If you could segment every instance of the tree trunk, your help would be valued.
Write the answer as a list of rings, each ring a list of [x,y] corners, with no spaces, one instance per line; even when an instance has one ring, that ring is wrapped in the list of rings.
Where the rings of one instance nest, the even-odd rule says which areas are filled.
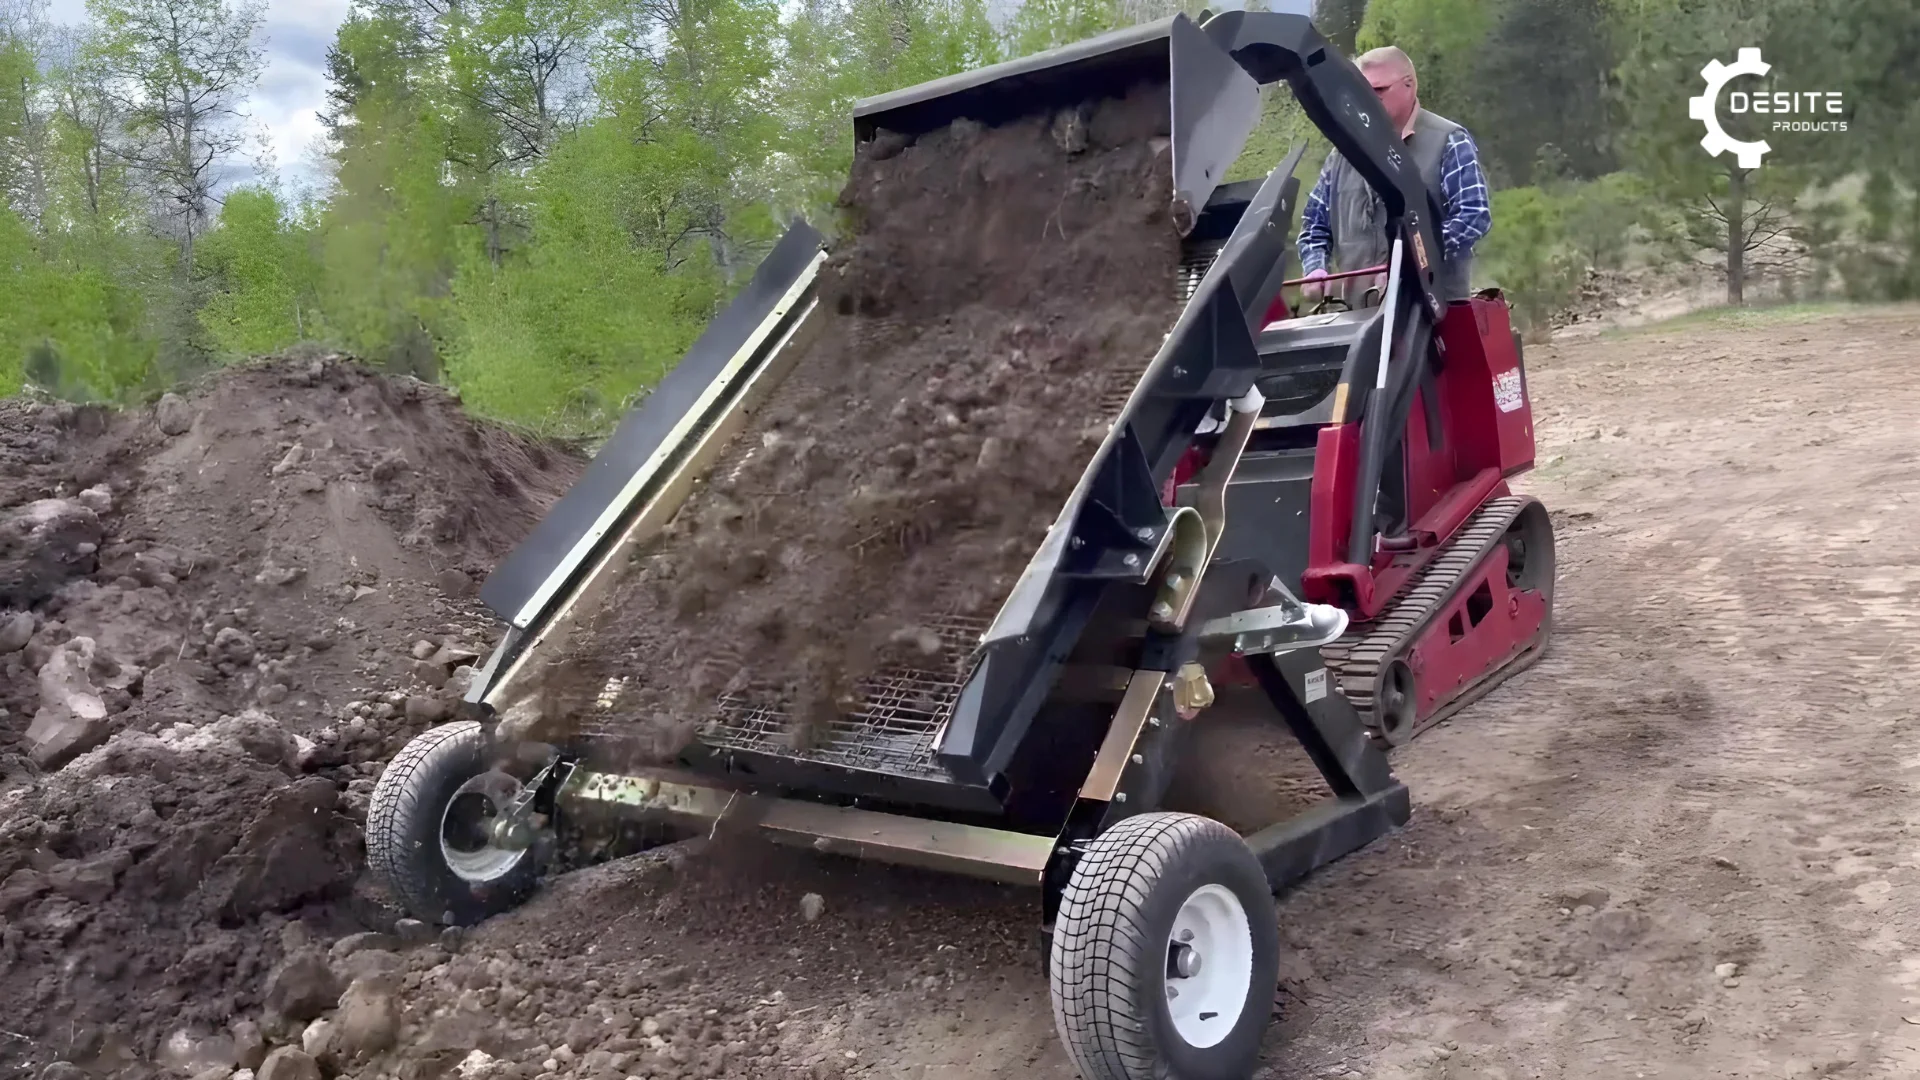
[[[1734,169],[1728,172],[1729,185],[1724,215],[1727,225],[1726,271],[1727,301],[1730,306],[1742,306],[1744,302],[1744,280],[1746,273],[1746,251],[1748,240],[1745,229],[1745,170]]]
[[[1368,0],[1316,0],[1314,11],[1314,23],[1341,52],[1351,57],[1355,53],[1357,34],[1363,22]]]

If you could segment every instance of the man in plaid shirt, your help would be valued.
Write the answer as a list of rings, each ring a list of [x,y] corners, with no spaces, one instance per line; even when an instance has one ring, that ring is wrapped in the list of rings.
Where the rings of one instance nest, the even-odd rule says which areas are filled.
[[[1395,123],[1429,186],[1441,194],[1444,215],[1437,230],[1443,248],[1435,279],[1442,301],[1468,297],[1473,245],[1492,228],[1488,188],[1471,134],[1458,124],[1419,107],[1415,66],[1402,50],[1389,46],[1363,53],[1355,62],[1379,96],[1391,122]],[[1382,202],[1365,181],[1336,151],[1330,154],[1302,211],[1302,226],[1297,246],[1308,279],[1326,277],[1330,260],[1344,272],[1388,263],[1390,253]],[[1348,279],[1357,285],[1346,293],[1385,287],[1384,273],[1365,279]],[[1311,283],[1305,289],[1314,296],[1327,286]]]

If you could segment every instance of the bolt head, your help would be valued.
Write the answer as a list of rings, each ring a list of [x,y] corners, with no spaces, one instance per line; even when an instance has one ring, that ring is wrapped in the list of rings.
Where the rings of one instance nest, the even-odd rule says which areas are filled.
[[[1123,561],[1124,565],[1131,567],[1137,567],[1140,562],[1139,556],[1135,554],[1130,553],[1124,556]]]

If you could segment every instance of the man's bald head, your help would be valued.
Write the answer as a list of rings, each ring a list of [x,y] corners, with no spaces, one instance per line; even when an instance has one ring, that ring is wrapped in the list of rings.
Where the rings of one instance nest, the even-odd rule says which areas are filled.
[[[1356,65],[1362,70],[1369,73],[1394,74],[1411,77],[1416,74],[1412,59],[1398,46],[1386,45],[1365,52],[1356,59]]]
[[[1355,62],[1380,99],[1391,120],[1404,136],[1410,132],[1413,119],[1418,109],[1417,77],[1412,59],[1399,47],[1388,45],[1370,50],[1360,55]]]

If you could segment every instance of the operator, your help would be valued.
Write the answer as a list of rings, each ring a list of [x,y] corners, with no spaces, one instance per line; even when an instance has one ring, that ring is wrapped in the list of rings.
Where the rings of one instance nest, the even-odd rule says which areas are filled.
[[[1492,227],[1489,192],[1472,137],[1465,127],[1419,107],[1417,75],[1411,59],[1398,47],[1385,46],[1363,53],[1355,62],[1380,99],[1391,123],[1395,124],[1427,184],[1442,195],[1443,218],[1438,227],[1443,259],[1435,269],[1435,288],[1443,302],[1466,299],[1469,293],[1472,247]],[[1341,272],[1388,264],[1391,250],[1385,231],[1384,204],[1362,176],[1336,151],[1330,153],[1302,212],[1302,226],[1297,245],[1307,279],[1327,277],[1330,251]],[[1349,280],[1353,288],[1341,292],[1364,292],[1369,288],[1385,289],[1385,273]],[[1309,280],[1302,291],[1315,298],[1330,284]]]

